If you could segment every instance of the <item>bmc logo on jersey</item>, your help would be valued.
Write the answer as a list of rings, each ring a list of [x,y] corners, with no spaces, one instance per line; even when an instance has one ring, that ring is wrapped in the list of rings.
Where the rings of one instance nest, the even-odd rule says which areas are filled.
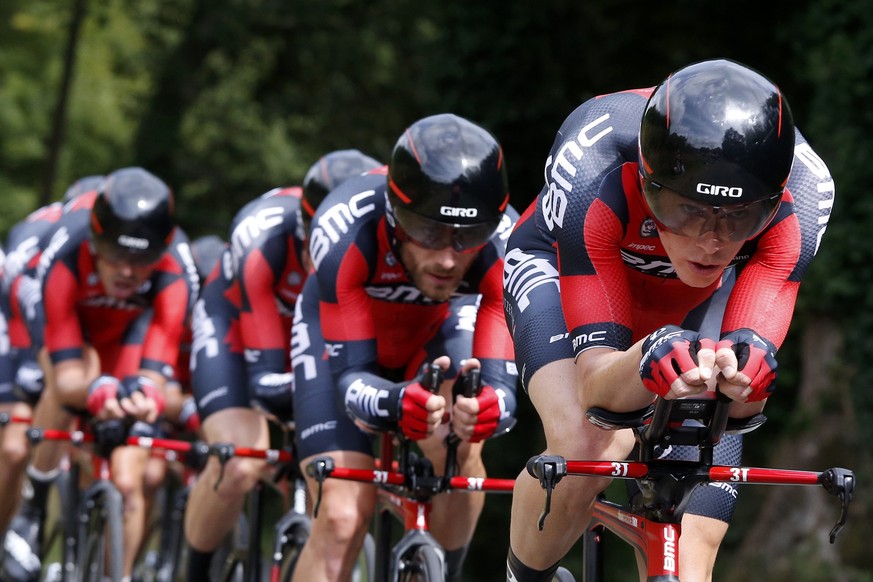
[[[478,215],[478,209],[474,208],[463,208],[457,207],[443,206],[439,209],[442,216],[474,218]]]
[[[720,196],[734,198],[738,198],[742,197],[743,189],[739,187],[732,187],[715,185],[702,183],[698,183],[697,186],[696,191],[701,194],[707,194],[715,196]]]

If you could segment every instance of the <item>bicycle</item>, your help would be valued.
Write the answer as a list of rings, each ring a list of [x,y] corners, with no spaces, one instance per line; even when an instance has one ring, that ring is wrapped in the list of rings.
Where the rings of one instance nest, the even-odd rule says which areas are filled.
[[[374,519],[374,544],[375,580],[397,582],[413,581],[432,582],[445,580],[444,550],[429,531],[429,519],[432,502],[435,496],[451,491],[482,492],[511,492],[514,486],[514,479],[503,479],[456,476],[456,454],[460,440],[451,433],[446,440],[447,451],[443,476],[436,475],[431,461],[411,450],[411,442],[400,434],[382,433],[379,437],[379,453],[376,470],[356,469],[337,467],[330,456],[315,458],[306,468],[307,474],[318,482],[319,488],[313,511],[316,518],[321,499],[321,485],[326,478],[336,478],[372,484],[378,488],[376,515]],[[431,365],[421,382],[423,386],[435,392],[443,379],[439,367]],[[463,391],[469,397],[479,385],[479,370],[474,370],[465,377]],[[403,533],[395,543],[391,525],[396,519],[403,527]]]
[[[637,550],[645,562],[647,582],[678,582],[680,524],[685,507],[694,488],[704,483],[795,485],[818,485],[841,500],[841,516],[830,533],[831,544],[845,525],[855,486],[855,476],[849,469],[833,468],[820,472],[784,469],[713,465],[713,448],[726,433],[744,434],[759,427],[767,420],[763,413],[743,419],[729,419],[730,399],[716,391],[715,397],[673,400],[657,399],[653,405],[641,411],[622,414],[595,407],[587,411],[588,421],[606,430],[633,429],[638,447],[637,461],[573,461],[554,455],[537,455],[528,460],[526,467],[529,474],[538,480],[546,493],[545,506],[538,522],[541,530],[549,512],[552,492],[559,481],[566,476],[601,476],[636,481],[641,493],[626,504],[611,502],[602,495],[595,500],[592,519],[583,541],[583,582],[602,582],[604,574],[602,551],[603,529],[608,529]],[[690,445],[699,447],[698,461],[678,461],[658,458],[661,451],[672,445]]]

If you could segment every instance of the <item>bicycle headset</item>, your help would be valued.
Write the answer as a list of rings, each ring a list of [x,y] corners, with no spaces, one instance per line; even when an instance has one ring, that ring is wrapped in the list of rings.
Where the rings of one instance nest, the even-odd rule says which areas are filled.
[[[90,222],[92,241],[96,252],[103,258],[110,261],[128,261],[135,264],[146,265],[156,262],[167,248],[174,231],[173,206],[173,196],[169,187],[161,180],[142,168],[131,167],[117,170],[109,175],[104,182],[92,208]]]
[[[699,236],[712,231],[721,237],[736,241],[753,238],[763,231],[776,214],[792,167],[795,135],[791,111],[785,98],[772,82],[754,70],[729,60],[710,60],[687,66],[670,75],[650,96],[642,117],[638,140],[639,162],[644,198],[655,220],[662,229],[685,236]]]
[[[491,133],[467,120],[452,114],[439,114],[421,119],[407,128],[394,147],[388,167],[388,220],[395,228],[395,235],[400,242],[411,242],[426,249],[439,250],[450,246],[457,252],[477,250],[489,240],[496,230],[509,200],[508,181],[502,148]]]

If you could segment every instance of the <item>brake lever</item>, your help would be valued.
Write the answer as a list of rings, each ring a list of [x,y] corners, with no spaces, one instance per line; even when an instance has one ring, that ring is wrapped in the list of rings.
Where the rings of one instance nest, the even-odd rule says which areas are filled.
[[[313,518],[317,518],[322,498],[323,485],[323,481],[330,476],[335,467],[333,458],[327,456],[316,458],[307,465],[306,470],[307,475],[316,480],[318,486],[316,498],[313,505]]]
[[[856,480],[854,474],[851,470],[840,468],[832,468],[822,473],[820,477],[821,484],[828,493],[837,497],[841,500],[841,514],[837,524],[830,530],[829,539],[831,544],[835,543],[836,538],[846,524],[848,516],[848,508],[853,498]]]
[[[530,475],[538,479],[541,486],[546,492],[546,498],[544,508],[538,520],[538,526],[539,532],[543,530],[545,521],[550,512],[552,491],[556,485],[566,474],[567,469],[565,457],[553,455],[540,455],[530,459],[526,465],[527,470]]]
[[[226,463],[234,456],[235,448],[233,444],[227,443],[216,443],[218,444],[211,445],[209,453],[215,456],[218,460],[220,466],[219,475],[213,487],[213,491],[217,491],[224,476]]]

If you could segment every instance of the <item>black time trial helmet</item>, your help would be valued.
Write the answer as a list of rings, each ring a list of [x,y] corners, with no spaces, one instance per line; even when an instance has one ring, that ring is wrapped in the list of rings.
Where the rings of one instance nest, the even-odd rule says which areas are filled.
[[[64,193],[61,200],[64,205],[84,193],[94,190],[99,190],[105,177],[102,175],[92,175],[90,176],[82,177],[69,186]]]
[[[201,282],[205,280],[219,261],[227,245],[223,239],[216,235],[206,235],[193,240],[190,244],[191,254]]]
[[[402,241],[408,240],[428,249],[453,248],[457,251],[475,250],[485,244],[495,232],[509,201],[508,180],[502,148],[494,136],[482,127],[453,114],[439,114],[421,119],[407,128],[394,147],[388,169],[388,196],[398,239]]]
[[[168,246],[174,232],[173,197],[171,190],[164,182],[144,169],[137,167],[130,167],[117,170],[109,175],[104,182],[92,208],[90,220],[92,239],[96,252],[102,257],[111,261],[128,261],[139,264],[150,264],[158,260]]]
[[[304,178],[303,185],[302,205],[304,220],[308,223],[314,215],[317,208],[329,192],[348,179],[362,174],[368,171],[382,166],[383,164],[355,149],[333,151],[323,156],[309,168]]]
[[[687,236],[697,236],[713,231],[718,235],[735,241],[753,238],[767,226],[777,211],[792,167],[795,135],[791,110],[777,86],[756,71],[732,61],[722,59],[700,62],[675,71],[652,93],[643,113],[639,135],[639,163],[644,196],[656,222],[668,231]]]

